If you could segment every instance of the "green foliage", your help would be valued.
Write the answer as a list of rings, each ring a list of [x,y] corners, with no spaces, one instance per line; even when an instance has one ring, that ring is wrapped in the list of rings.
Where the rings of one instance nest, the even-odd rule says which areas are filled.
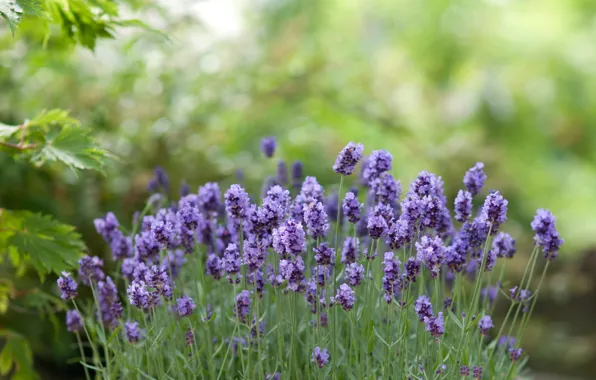
[[[106,150],[100,148],[88,130],[81,127],[78,121],[69,116],[67,111],[57,109],[41,113],[31,121],[27,121],[21,126],[0,125],[0,147],[9,152],[16,158],[27,160],[37,166],[41,166],[48,161],[57,161],[62,163],[74,170],[87,169],[102,171],[108,160],[109,154]]]
[[[50,217],[26,211],[18,211],[2,210],[0,217],[0,241],[4,242],[5,253],[8,253],[12,264],[17,268],[22,268],[31,265],[42,278],[49,273],[54,273],[58,274],[63,271],[71,269],[76,263],[84,247],[80,236],[73,227],[56,221]]]
[[[52,24],[58,26],[61,33],[70,43],[81,45],[93,50],[100,39],[113,39],[117,27],[126,26],[147,27],[144,23],[138,20],[126,20],[119,17],[118,3],[110,0],[97,0],[93,1],[79,0],[0,0],[0,16],[6,20],[13,34],[18,26],[24,18],[31,18],[35,20],[36,27],[43,30],[43,37],[46,43],[52,33],[51,28]]]
[[[31,347],[25,337],[14,331],[1,329],[0,332],[0,337],[5,338],[5,343],[0,355],[0,376],[6,376],[11,373],[11,379],[16,380],[23,380],[36,379],[38,377],[33,370],[33,363]]]

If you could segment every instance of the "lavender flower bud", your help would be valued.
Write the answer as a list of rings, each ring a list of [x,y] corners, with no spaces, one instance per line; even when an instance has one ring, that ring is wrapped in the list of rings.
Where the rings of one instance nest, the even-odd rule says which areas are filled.
[[[248,195],[244,189],[239,185],[233,184],[225,194],[225,205],[227,214],[231,218],[241,219],[245,217],[249,206],[249,199]]]
[[[481,162],[477,162],[474,166],[467,171],[464,176],[463,182],[466,188],[471,194],[473,196],[477,195],[481,191],[484,186],[485,181],[487,177],[484,171],[484,164]]]
[[[102,280],[105,276],[102,269],[103,267],[103,260],[95,256],[92,257],[85,255],[78,261],[79,267],[78,274],[81,279],[82,283],[89,286],[92,281]]]
[[[319,368],[323,368],[329,361],[330,356],[327,350],[328,349],[321,349],[318,345],[314,350],[311,356],[311,361],[316,364]]]
[[[191,346],[194,344],[195,340],[193,331],[189,328],[190,329],[187,329],[185,336],[185,342],[187,346]]]
[[[252,302],[250,294],[247,290],[242,290],[236,297],[236,301],[234,314],[241,322],[246,323],[246,318],[250,312],[250,307]]]
[[[134,344],[138,342],[142,339],[142,332],[139,328],[139,323],[134,321],[127,321],[124,325],[124,333],[129,343]]]
[[[189,296],[185,295],[184,295],[176,300],[176,309],[180,317],[190,316],[193,312],[193,311],[196,307],[195,302]]]
[[[273,230],[273,248],[281,257],[288,257],[294,255],[299,255],[307,250],[305,235],[302,224],[292,219],[287,219],[281,226]]]
[[[467,221],[471,215],[472,211],[472,196],[470,192],[466,191],[459,190],[454,202],[455,219],[460,222],[463,223]]]
[[[480,366],[474,366],[473,371],[473,377],[475,380],[479,380],[482,379],[483,372],[483,368]]]
[[[229,275],[237,275],[240,271],[241,262],[240,253],[235,243],[229,243],[224,253],[223,258],[221,262],[223,270]]]
[[[76,332],[80,331],[83,327],[83,321],[81,316],[77,310],[72,309],[67,311],[66,318],[66,322],[67,330],[70,332]]]
[[[221,277],[221,273],[222,269],[221,267],[220,258],[215,254],[211,253],[210,255],[209,253],[206,263],[206,271],[207,275],[212,276],[215,280],[219,280]]]
[[[564,240],[560,238],[555,225],[555,218],[550,211],[543,209],[538,209],[536,215],[531,224],[532,229],[535,233],[534,239],[536,244],[538,244],[542,249],[545,258],[549,260],[553,260],[558,256],[558,252],[561,246],[564,242]]]
[[[296,292],[300,292],[303,290],[305,277],[304,278],[305,265],[303,260],[301,256],[296,256],[293,261],[281,260],[279,264],[280,273],[281,277],[287,281],[287,285],[288,289]]]
[[[513,362],[515,362],[520,359],[523,351],[521,348],[514,349],[516,348],[510,348],[509,351],[510,360]]]
[[[352,264],[347,265],[345,270],[345,274],[346,280],[349,285],[354,287],[360,285],[361,281],[364,276],[364,268],[362,264],[354,263],[350,263]]]
[[[465,377],[469,376],[470,372],[470,370],[468,366],[461,366],[460,369],[460,376],[464,376]]]
[[[385,150],[376,150],[371,153],[367,160],[366,164],[366,168],[364,169],[363,176],[366,182],[366,183],[370,185],[372,181],[379,177],[383,173],[392,170],[392,155]]]
[[[359,253],[359,242],[358,238],[354,238],[349,236],[345,238],[341,258],[341,262],[345,264],[349,264],[355,262]]]
[[[360,218],[362,205],[358,202],[358,200],[353,192],[347,192],[344,199],[343,203],[342,208],[344,214],[348,219],[350,223],[357,223]]]
[[[341,284],[338,290],[334,300],[346,311],[351,310],[354,305],[356,298],[355,293],[348,284]]]
[[[516,241],[508,234],[503,232],[499,232],[493,241],[492,246],[492,250],[493,254],[500,258],[505,257],[512,258],[516,252]]]
[[[110,247],[112,255],[112,259],[115,261],[130,257],[133,255],[132,241],[130,237],[125,236],[119,231],[115,231],[112,235],[112,239],[110,243]]]
[[[119,223],[116,217],[112,212],[108,212],[104,218],[98,218],[94,220],[94,224],[97,231],[107,243],[111,242],[113,234],[119,230]]]
[[[416,282],[416,280],[420,272],[420,262],[415,259],[416,258],[410,257],[404,266],[405,268],[405,276],[409,282]]]
[[[387,237],[386,242],[389,247],[394,250],[397,250],[406,245],[410,242],[413,237],[414,233],[413,227],[407,219],[400,219],[393,221],[389,226],[387,233]]]
[[[361,144],[356,144],[350,141],[340,152],[332,169],[337,173],[347,176],[352,174],[354,170],[357,163],[362,159],[364,146]]]
[[[386,222],[384,218],[380,217],[381,216],[371,215],[368,220],[367,226],[369,234],[373,239],[378,239],[384,234],[388,227]]]
[[[486,221],[487,223],[492,224],[491,234],[495,235],[500,225],[506,221],[507,217],[506,218],[508,201],[501,196],[497,190],[487,196],[482,210],[482,219]]]
[[[292,185],[294,188],[300,188],[302,182],[303,174],[303,165],[301,161],[295,161],[292,165],[291,167]]]
[[[176,217],[181,226],[188,230],[193,231],[197,228],[200,218],[200,214],[198,206],[198,202],[194,194],[192,195],[188,195],[179,201],[178,211],[176,213]]]
[[[437,338],[444,334],[444,322],[443,313],[439,312],[435,318],[435,316],[429,317],[425,317],[424,320],[426,331],[430,332],[432,336]]]
[[[376,203],[396,204],[401,195],[401,184],[399,180],[397,182],[391,174],[386,172],[387,173],[383,173],[377,178],[370,183],[371,189],[373,192]]]
[[[324,202],[324,190],[322,186],[318,183],[316,178],[311,176],[307,176],[302,184],[300,194],[306,202]]]
[[[250,271],[256,270],[262,267],[266,261],[267,257],[267,246],[265,245],[263,240],[258,240],[254,235],[250,235],[248,239],[244,241],[244,261]]]
[[[481,335],[488,335],[488,331],[489,329],[494,327],[494,325],[490,316],[485,315],[479,320],[478,324],[480,331]]]
[[[70,273],[66,272],[62,272],[62,276],[57,279],[57,284],[61,293],[61,297],[63,300],[74,299],[78,295],[77,291],[78,285],[75,280],[70,277]]]
[[[261,150],[265,156],[269,158],[273,157],[274,154],[276,149],[276,141],[275,137],[265,137],[261,139]]]
[[[415,310],[417,314],[420,321],[421,322],[422,322],[427,318],[432,317],[433,314],[432,305],[430,301],[427,296],[423,295],[421,295],[415,302]]]
[[[318,265],[333,265],[335,261],[335,252],[333,248],[329,247],[329,243],[323,241],[318,247],[314,247],[313,250],[315,254],[314,256],[315,260]]]
[[[441,265],[445,257],[445,249],[442,240],[438,237],[433,237],[423,236],[419,242],[416,242],[417,259],[425,264],[425,265],[430,272],[431,278],[437,278]]]
[[[286,163],[284,161],[280,160],[277,165],[277,172],[276,181],[282,186],[287,186],[288,182],[288,171]]]
[[[218,183],[213,182],[209,182],[200,187],[198,193],[198,198],[199,208],[204,212],[211,215],[216,215],[220,209],[221,205],[221,194]]]
[[[308,229],[308,233],[314,238],[321,237],[325,237],[329,228],[329,224],[327,222],[327,215],[321,202],[316,203],[312,202],[305,205],[304,208],[304,218],[306,225]]]

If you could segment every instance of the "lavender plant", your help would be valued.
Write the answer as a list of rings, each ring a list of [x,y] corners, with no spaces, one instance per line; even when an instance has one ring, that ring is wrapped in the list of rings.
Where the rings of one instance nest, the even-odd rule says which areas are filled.
[[[81,351],[81,362],[89,378],[274,378],[443,379],[462,378],[513,379],[525,370],[523,335],[534,309],[546,271],[563,243],[556,230],[554,215],[539,209],[531,227],[536,232],[535,245],[520,284],[508,290],[502,288],[506,264],[516,251],[515,239],[501,230],[506,219],[508,201],[498,192],[488,193],[476,216],[472,211],[474,198],[481,195],[486,177],[483,164],[477,163],[464,177],[465,190],[458,192],[453,223],[440,176],[422,171],[400,201],[401,185],[391,177],[392,157],[387,151],[375,151],[363,163],[361,187],[342,194],[342,182],[362,159],[363,145],[349,143],[340,153],[332,169],[341,175],[338,190],[331,198],[335,206],[326,201],[324,189],[314,177],[306,177],[300,187],[295,182],[302,177],[302,165],[293,164],[291,184],[287,179],[267,188],[261,203],[252,204],[246,191],[235,183],[222,197],[218,183],[202,185],[196,195],[186,191],[177,203],[153,195],[127,235],[111,212],[94,224],[111,249],[119,271],[109,276],[105,273],[102,259],[86,256],[79,261],[78,282],[67,272],[57,282],[63,299],[72,303],[66,318],[68,330],[89,342],[90,352]],[[505,318],[497,323],[492,320],[498,293],[510,304]],[[82,287],[90,288],[95,300],[91,306],[78,301],[77,296]],[[270,158],[276,149],[273,138],[262,140],[263,153]],[[545,264],[536,288],[534,282],[541,252]],[[161,187],[168,183],[166,174],[160,171],[154,182]],[[359,202],[358,194],[368,197]]]

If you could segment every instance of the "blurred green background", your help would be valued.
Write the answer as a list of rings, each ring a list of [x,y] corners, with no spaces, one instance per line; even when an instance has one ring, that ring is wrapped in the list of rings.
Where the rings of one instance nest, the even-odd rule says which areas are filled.
[[[170,175],[174,193],[184,179],[194,188],[211,179],[232,183],[236,169],[244,169],[247,187],[257,193],[264,177],[275,172],[275,161],[262,159],[258,140],[267,134],[278,137],[278,159],[304,161],[306,174],[316,175],[325,186],[338,182],[331,168],[337,152],[350,140],[362,142],[367,152],[384,147],[394,155],[394,174],[406,186],[423,168],[443,176],[450,202],[462,184],[463,173],[477,161],[485,161],[489,189],[499,189],[510,200],[508,230],[519,239],[520,255],[509,269],[512,282],[523,271],[532,239],[529,223],[538,207],[551,209],[566,243],[541,295],[524,347],[531,356],[530,366],[538,372],[596,378],[596,284],[596,96],[596,2],[585,0],[415,0],[322,1],[270,0],[122,1],[122,10],[165,33],[169,38],[137,28],[118,30],[117,39],[99,42],[94,52],[67,44],[57,35],[42,43],[39,28],[25,19],[13,38],[6,24],[0,23],[0,121],[14,125],[46,108],[65,108],[93,130],[100,143],[119,157],[105,176],[84,173],[76,177],[71,171],[50,167],[38,171],[0,154],[0,206],[43,211],[79,227],[92,254],[106,254],[106,246],[94,232],[92,219],[112,210],[124,221],[143,205],[146,194],[145,187],[155,165],[162,165]],[[67,334],[52,329],[35,315],[27,317],[12,309],[3,323],[28,325],[38,365],[48,374],[78,370],[65,362],[76,354]]]

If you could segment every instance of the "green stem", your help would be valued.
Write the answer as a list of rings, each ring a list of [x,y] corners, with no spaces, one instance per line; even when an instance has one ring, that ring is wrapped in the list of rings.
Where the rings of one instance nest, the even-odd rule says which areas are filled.
[[[79,348],[80,353],[81,357],[81,362],[82,360],[83,364],[86,364],[86,360],[83,348],[82,342],[80,338],[80,336],[78,332],[75,332],[76,337]],[[87,380],[90,380],[90,376],[88,372],[88,369],[86,365],[83,365],[84,369]]]

